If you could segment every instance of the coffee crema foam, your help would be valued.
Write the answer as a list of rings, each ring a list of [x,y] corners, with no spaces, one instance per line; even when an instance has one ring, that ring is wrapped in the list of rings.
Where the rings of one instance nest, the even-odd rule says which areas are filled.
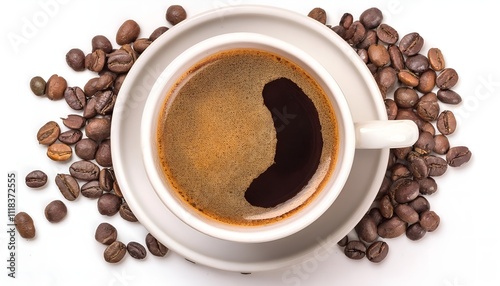
[[[338,134],[336,120],[326,94],[310,76],[298,66],[282,57],[264,51],[253,49],[235,49],[218,53],[204,59],[192,67],[182,76],[168,93],[159,118],[157,134],[157,146],[161,165],[168,182],[179,197],[201,213],[213,219],[230,224],[247,226],[269,224],[280,220],[300,210],[318,194],[333,171],[336,160]],[[274,164],[274,159],[276,152],[277,138],[271,111],[264,105],[262,92],[265,85],[272,81],[283,77],[291,80],[301,88],[314,104],[320,120],[323,143],[319,166],[315,174],[299,194],[278,206],[267,208],[252,206],[245,198],[245,193],[252,181]]]

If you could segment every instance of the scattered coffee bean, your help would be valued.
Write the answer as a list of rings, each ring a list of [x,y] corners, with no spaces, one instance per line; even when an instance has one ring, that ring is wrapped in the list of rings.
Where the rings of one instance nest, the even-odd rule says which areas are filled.
[[[369,60],[378,67],[386,66],[390,61],[390,57],[388,52],[384,45],[374,44],[369,46],[368,51]]]
[[[95,234],[95,240],[99,242],[106,245],[109,245],[117,240],[117,229],[112,225],[106,222],[102,222],[104,223],[100,223],[96,229]]]
[[[152,42],[150,39],[146,38],[140,38],[133,42],[133,48],[136,52],[140,54],[144,52],[149,46]]]
[[[444,69],[445,67],[445,63],[443,55],[440,49],[436,48],[430,48],[428,51],[427,57],[428,57],[430,65],[431,68],[436,71],[440,71]]]
[[[366,256],[369,261],[376,263],[383,261],[386,257],[388,253],[389,249],[389,247],[387,243],[383,241],[376,241],[369,246],[366,251]]]
[[[379,40],[387,44],[393,45],[394,44],[399,40],[399,35],[397,31],[392,27],[387,24],[383,23],[378,26],[378,27],[376,31],[376,34]]]
[[[417,222],[409,226],[406,231],[406,235],[409,239],[414,241],[419,240],[424,237],[427,232],[420,224],[420,223]]]
[[[120,207],[119,211],[119,215],[125,220],[132,222],[137,222],[138,220],[131,210],[126,202],[123,202]]]
[[[160,242],[153,236],[149,233],[148,233],[145,240],[146,246],[152,255],[162,257],[166,255],[168,253],[169,249]]]
[[[97,114],[97,112],[95,108],[96,104],[96,100],[94,97],[90,97],[92,98],[88,99],[86,106],[84,107],[83,114],[82,116],[86,119],[90,119],[95,117]]]
[[[100,142],[105,139],[109,138],[110,134],[111,125],[111,121],[108,119],[104,117],[97,117],[99,118],[94,118],[90,119],[85,127],[85,135],[89,138],[97,142]]]
[[[463,101],[460,95],[454,91],[449,89],[439,89],[437,93],[437,98],[442,102],[448,104],[458,104]]]
[[[392,89],[397,81],[397,74],[395,69],[391,67],[387,66],[386,66],[377,71],[374,77],[384,98],[389,90]]]
[[[95,72],[101,72],[105,66],[106,64],[106,52],[101,49],[96,49],[91,53],[87,54],[85,58],[85,67],[89,70]]]
[[[59,189],[61,193],[67,200],[72,201],[73,201],[78,198],[78,197],[80,193],[80,187],[78,183],[75,178],[70,175],[66,174],[57,174],[55,180],[55,182]]]
[[[64,97],[64,93],[67,87],[67,81],[62,77],[57,75],[57,74],[53,74],[48,80],[46,86],[46,94],[49,99],[54,100],[59,100],[63,98]]]
[[[111,150],[110,140],[109,139],[105,139],[99,144],[95,157],[96,162],[101,166],[104,167],[111,167],[112,165]]]
[[[436,192],[438,188],[436,181],[431,177],[427,177],[419,180],[418,181],[420,187],[419,190],[420,194],[425,195],[430,195]]]
[[[165,26],[160,26],[153,31],[149,37],[149,40],[152,42],[156,40],[156,39],[167,31],[169,30],[169,28]]]
[[[106,37],[102,35],[97,35],[93,37],[91,41],[92,48],[92,52],[93,52],[99,49],[103,51],[105,53],[109,53],[111,52],[113,48],[111,43],[109,39]]]
[[[376,28],[381,24],[383,17],[381,10],[375,7],[372,7],[362,12],[359,18],[361,23],[363,24],[366,29],[372,29]]]
[[[60,133],[58,140],[65,144],[70,145],[76,144],[79,140],[80,141],[83,135],[83,134],[80,130],[76,129],[71,129]]]
[[[427,132],[420,132],[419,136],[417,140],[414,144],[414,150],[420,154],[424,155],[426,154],[430,154],[434,148],[435,146],[434,136],[431,133]]]
[[[378,40],[378,38],[376,32],[373,30],[368,30],[367,32],[366,30],[365,36],[357,45],[358,51],[361,49],[367,50],[371,45],[373,45],[377,44]]]
[[[133,20],[129,19],[124,22],[119,28],[116,34],[116,42],[118,45],[122,45],[134,42],[136,40],[140,33],[140,28],[137,22]]]
[[[134,61],[133,56],[128,53],[127,51],[119,49],[112,52],[112,53],[108,54],[107,63],[107,68],[111,71],[117,73],[124,73],[128,72],[134,63]]]
[[[44,212],[47,220],[52,223],[56,223],[61,221],[67,214],[67,208],[65,204],[62,201],[58,200],[54,200],[47,205]]]
[[[408,205],[404,204],[399,204],[394,208],[395,213],[400,219],[409,224],[411,224],[415,223],[419,221],[419,215],[413,208]]]
[[[51,159],[55,161],[65,161],[69,160],[72,156],[72,148],[66,144],[64,143],[54,143],[47,148],[47,156]]]
[[[69,50],[66,55],[66,61],[69,67],[76,71],[83,71],[85,68],[85,55],[82,50],[77,48],[72,48],[74,49]]]
[[[364,243],[360,241],[353,240],[348,242],[344,249],[344,253],[347,257],[351,259],[358,260],[364,258],[366,254],[366,247]]]
[[[75,154],[80,158],[84,160],[94,160],[98,148],[98,144],[93,140],[89,138],[84,138],[75,144]]]
[[[103,190],[100,186],[99,181],[95,180],[84,183],[81,187],[81,194],[85,197],[92,199],[98,199],[103,194]]]
[[[136,259],[143,259],[146,257],[147,253],[146,248],[141,244],[137,242],[132,241],[128,243],[126,247],[128,252],[130,255],[131,256]]]
[[[391,65],[396,71],[400,71],[404,69],[405,69],[404,57],[400,50],[398,46],[394,45],[389,45],[388,50],[390,57]]]
[[[120,188],[118,184],[118,182],[116,179],[113,184],[113,190],[114,194],[121,198],[123,198],[123,195]]]
[[[417,198],[407,204],[411,207],[418,213],[421,213],[425,211],[430,210],[430,204],[428,200],[424,197],[422,196],[418,196]]]
[[[381,223],[378,227],[378,235],[383,238],[393,238],[398,237],[405,233],[406,231],[407,223],[402,220],[398,217],[397,216],[393,216],[392,218]]]
[[[419,85],[419,80],[420,82],[419,76],[414,73],[408,70],[401,70],[397,73],[399,81],[406,86],[413,87],[415,87]]]
[[[456,129],[456,120],[454,115],[452,111],[446,110],[445,110],[438,116],[437,121],[437,129],[444,135],[448,135],[453,133]]]
[[[105,91],[99,91],[95,93],[94,97],[96,101],[95,109],[98,114],[102,115],[111,114],[113,110],[116,100],[116,96],[111,90],[107,90]],[[103,77],[101,76],[99,79]],[[109,82],[112,83],[112,81]]]
[[[52,144],[58,139],[60,132],[60,128],[58,124],[57,123],[53,121],[49,121],[41,127],[37,133],[37,139],[39,143],[43,145],[48,145],[47,146]]]
[[[105,250],[104,251],[104,258],[106,262],[111,263],[117,263],[121,261],[124,257],[127,252],[127,246],[123,243],[119,241],[114,241],[114,242],[107,246]]]
[[[449,150],[446,154],[446,160],[449,166],[454,167],[458,167],[470,161],[472,154],[468,147],[462,146],[457,146],[449,149]]]
[[[354,21],[347,31],[346,32],[345,37],[347,41],[351,46],[355,46],[357,45],[365,38],[366,34],[366,30],[364,26],[358,21]]]
[[[428,155],[423,157],[429,169],[429,176],[440,176],[444,174],[446,172],[447,168],[447,163],[445,159],[432,155]]]
[[[435,71],[428,69],[420,74],[419,82],[417,86],[417,90],[424,94],[432,92],[435,86],[437,76]]]
[[[43,186],[47,183],[48,178],[46,174],[43,171],[39,170],[34,170],[26,175],[25,180],[26,185],[31,188],[39,188]]]
[[[90,161],[85,160],[81,160],[75,162],[70,165],[69,170],[70,174],[75,178],[80,180],[87,181],[98,180],[100,169],[97,165]]]
[[[394,208],[392,203],[388,195],[384,195],[380,201],[380,210],[381,214],[384,218],[388,219],[392,217],[394,212]]]
[[[344,29],[348,29],[352,24],[354,20],[354,18],[352,14],[348,13],[344,13],[341,18],[339,22],[339,25],[343,27]],[[325,13],[326,15],[326,12]]]
[[[16,228],[18,232],[23,238],[30,239],[34,238],[36,234],[36,231],[35,226],[33,220],[30,215],[25,212],[20,212],[15,215],[14,219],[14,223]]]
[[[67,128],[78,130],[76,129],[81,129],[86,123],[86,119],[84,118],[80,115],[75,114],[71,114],[66,117],[68,118],[61,118],[64,126],[69,127]]]
[[[66,102],[72,109],[77,110],[82,110],[86,104],[86,96],[84,92],[81,88],[77,87],[67,87],[64,93],[64,98]]]
[[[345,247],[347,244],[349,240],[348,236],[346,234],[342,239],[337,242],[337,245],[341,247]]]
[[[424,230],[425,229],[427,232],[431,232],[435,230],[436,230],[440,223],[440,217],[433,211],[425,211],[420,214],[420,224]]]
[[[175,25],[179,23],[187,18],[187,14],[185,10],[182,6],[178,5],[173,5],[169,6],[166,12],[166,19],[170,24]]]
[[[120,209],[120,207],[122,203],[122,199],[114,194],[110,193],[103,193],[99,198],[97,202],[97,206],[98,210],[101,215],[112,216],[116,214]]]
[[[417,33],[413,32],[406,35],[402,37],[399,44],[399,48],[403,55],[408,56],[413,56],[419,53],[422,47],[423,47],[424,41],[422,37]]]
[[[452,68],[444,68],[439,74],[436,79],[436,85],[438,88],[446,90],[446,89],[450,89],[455,86],[458,81],[459,77],[457,72]]]
[[[441,155],[445,155],[448,151],[450,147],[450,144],[448,139],[445,135],[439,134],[434,136],[434,143],[435,141],[433,152],[434,152]]]
[[[381,212],[379,208],[377,207],[372,207],[368,213],[368,215],[372,217],[374,221],[377,226],[383,221],[384,221],[384,217],[383,217]]]
[[[100,170],[98,182],[101,189],[106,192],[110,192],[113,188],[113,186],[115,179],[114,173],[112,169],[110,168],[104,168]]]
[[[396,118],[398,110],[398,107],[394,100],[389,98],[386,98],[384,101],[387,113],[388,118],[389,120],[393,120]]]
[[[425,161],[422,157],[418,156],[416,156],[409,160],[409,169],[413,178],[419,180],[424,178],[428,176],[429,174],[429,169],[426,162]]]
[[[46,95],[45,94],[46,86],[46,82],[43,78],[39,76],[34,76],[30,81],[30,88],[33,93],[38,96]]]
[[[369,215],[365,215],[358,223],[355,227],[355,230],[360,240],[370,243],[374,241],[378,238],[377,230],[377,226],[374,219],[370,216]]]
[[[394,93],[394,100],[397,105],[401,108],[410,108],[416,105],[416,104],[419,100],[419,96],[415,90],[409,87],[398,87]]]
[[[440,110],[440,107],[435,93],[431,92],[430,92],[426,94],[420,97],[420,98],[416,105],[416,111],[419,117],[429,122],[435,121],[438,118]]]
[[[391,193],[393,190],[394,194],[394,197],[395,201],[401,204],[406,203],[411,201],[417,197],[419,193],[419,186],[417,182],[411,179],[407,178],[404,178],[397,181],[395,181],[391,187]]]

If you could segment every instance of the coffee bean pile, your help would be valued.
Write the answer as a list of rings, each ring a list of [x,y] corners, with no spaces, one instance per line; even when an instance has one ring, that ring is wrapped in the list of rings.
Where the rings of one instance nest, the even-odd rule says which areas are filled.
[[[110,40],[104,35],[97,35],[91,39],[91,47],[87,53],[78,48],[72,48],[67,53],[65,59],[69,67],[76,72],[88,70],[94,72],[97,76],[91,77],[83,87],[70,85],[64,77],[54,74],[46,81],[42,76],[34,76],[30,82],[30,87],[35,96],[45,96],[51,100],[65,100],[68,106],[76,112],[62,118],[60,123],[54,120],[43,124],[36,134],[39,144],[47,146],[47,155],[51,160],[70,164],[67,172],[56,174],[54,180],[62,196],[69,201],[75,201],[81,196],[96,200],[97,210],[102,216],[113,216],[117,214],[125,220],[131,222],[138,221],[123,197],[114,173],[110,147],[111,124],[114,106],[121,86],[129,70],[145,49],[155,40],[169,29],[166,25],[156,28],[147,38],[139,38],[141,30],[139,24],[135,21],[130,19],[123,22],[116,33],[115,42],[119,47],[115,48]],[[146,249],[142,244],[133,241],[126,244],[117,240],[117,230],[109,223],[102,223],[97,227],[95,239],[107,246],[104,251],[104,260],[110,263],[116,263],[122,260],[127,252],[134,258],[143,260],[146,256]],[[26,212],[20,212],[15,217],[16,227],[23,238],[35,238],[35,228],[33,220]],[[45,216],[48,221],[54,223],[61,221],[67,214],[67,206],[60,200],[54,200],[45,207]],[[35,170],[26,175],[25,181],[27,186],[35,189],[40,188],[47,184],[48,178],[47,174],[40,170]],[[166,19],[172,26],[186,19],[186,11],[180,5],[171,5],[166,12]],[[169,250],[149,233],[144,241],[149,251],[156,256],[165,256]]]
[[[440,49],[432,47],[425,54],[423,50],[424,39],[418,32],[411,32],[401,37],[395,28],[383,22],[383,13],[376,7],[363,11],[356,21],[351,13],[344,13],[337,25],[327,26],[350,45],[364,62],[376,81],[385,104],[389,121],[406,119],[414,121],[419,129],[419,138],[412,147],[391,149],[386,175],[372,207],[359,222],[354,229],[358,239],[349,241],[347,235],[337,244],[344,248],[345,256],[354,259],[361,259],[366,256],[371,262],[381,262],[386,256],[389,250],[387,243],[379,239],[395,238],[404,235],[412,241],[421,239],[429,232],[435,231],[440,223],[440,217],[431,209],[427,196],[435,193],[438,189],[435,177],[443,175],[449,167],[458,167],[469,162],[472,152],[465,146],[451,146],[448,137],[454,133],[457,127],[457,122],[452,110],[441,110],[441,104],[456,105],[462,101],[461,96],[453,89],[458,82],[459,76],[455,69],[446,66],[443,54]],[[313,8],[308,16],[326,25],[327,20],[326,12],[321,8]]]

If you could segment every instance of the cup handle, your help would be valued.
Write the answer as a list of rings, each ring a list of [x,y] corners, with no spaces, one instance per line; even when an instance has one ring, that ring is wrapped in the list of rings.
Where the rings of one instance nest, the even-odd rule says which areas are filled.
[[[373,149],[394,148],[407,147],[413,145],[419,137],[419,131],[417,126],[412,120],[375,120],[373,121],[363,121],[354,123],[356,136],[356,149]]]

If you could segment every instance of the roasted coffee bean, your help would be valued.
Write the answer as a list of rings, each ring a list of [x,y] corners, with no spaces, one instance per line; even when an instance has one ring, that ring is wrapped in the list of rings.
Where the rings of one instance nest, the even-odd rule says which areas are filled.
[[[56,223],[61,221],[67,214],[67,208],[65,204],[61,201],[59,200],[55,200],[51,202],[45,207],[44,213],[47,220],[52,223]]]
[[[185,10],[182,6],[178,5],[173,5],[169,6],[166,12],[166,19],[170,24],[175,25],[186,19],[187,15],[186,11]],[[326,13],[323,9],[319,8],[316,8],[309,12],[314,14],[315,19],[322,19],[323,16],[321,16],[321,10],[323,10],[324,16],[326,19]]]
[[[417,140],[414,144],[414,150],[419,153],[424,155],[432,152],[435,146],[434,137],[431,133],[427,132],[420,132],[419,136]]]
[[[430,122],[434,121],[438,118],[440,110],[440,107],[435,93],[431,92],[429,92],[421,97],[417,103],[416,106],[416,111],[419,117],[426,121]]]
[[[449,166],[454,167],[458,167],[468,162],[471,158],[472,154],[468,147],[464,146],[457,146],[449,149],[449,150],[446,154],[446,160]]]
[[[376,31],[377,36],[379,40],[387,44],[393,45],[394,44],[399,40],[399,35],[397,31],[392,27],[384,23],[383,23],[378,26],[378,27]]]
[[[421,213],[430,209],[430,204],[428,200],[424,197],[422,196],[418,196],[417,198],[407,204],[411,207],[418,213]]]
[[[440,157],[439,157],[432,155],[428,155],[423,157],[429,169],[429,176],[439,176],[443,175],[446,171],[448,166],[446,160]]]
[[[373,30],[368,30],[367,32],[366,30],[365,36],[363,40],[357,44],[357,48],[362,49],[367,49],[372,45],[373,45],[377,44],[378,40],[378,38],[376,32]]]
[[[140,33],[140,28],[137,22],[133,20],[129,19],[124,22],[119,28],[116,34],[116,42],[118,45],[122,45],[134,42],[138,37]]]
[[[380,199],[385,195],[387,194],[390,187],[392,183],[391,179],[386,175],[387,176],[384,176],[382,183],[377,194],[377,195],[376,199]]]
[[[354,228],[360,240],[370,243],[374,241],[378,238],[377,230],[377,226],[374,219],[370,216],[366,214],[363,217],[357,224]]]
[[[24,238],[29,239],[35,238],[36,232],[35,226],[33,220],[30,215],[25,212],[18,212],[14,217],[14,223],[18,233]]]
[[[422,157],[413,157],[412,160],[408,161],[409,163],[409,169],[413,178],[418,180],[424,178],[428,176],[429,170],[425,161]]]
[[[419,221],[419,215],[413,208],[408,205],[404,204],[399,204],[394,208],[395,213],[400,219],[409,224],[411,224],[415,223]]]
[[[96,229],[95,234],[95,240],[99,242],[106,245],[109,245],[116,241],[117,237],[117,229],[112,225],[106,222],[102,222],[104,223],[100,223]]]
[[[100,143],[95,156],[95,159],[98,164],[103,167],[110,167],[112,166],[111,147],[110,143],[111,144],[109,139],[105,139]]]
[[[85,55],[82,50],[77,48],[73,48],[68,51],[66,55],[66,61],[69,67],[70,67],[75,71],[83,71],[85,68]]]
[[[390,61],[390,57],[388,52],[385,46],[381,44],[374,44],[368,47],[368,54],[370,61],[374,64],[379,67],[386,66]]]
[[[432,70],[429,69],[420,74],[419,81],[417,86],[417,90],[425,94],[426,93],[430,93],[434,89],[436,81],[436,72]]]
[[[426,122],[423,123],[421,127],[419,127],[420,132],[427,132],[434,136],[436,133],[436,131],[434,125],[431,123],[426,121]]]
[[[416,55],[407,57],[405,61],[405,64],[408,69],[414,73],[419,75],[426,71],[429,67],[428,59],[423,55],[419,54]]]
[[[137,222],[138,220],[131,210],[126,202],[123,202],[119,210],[119,215],[125,220],[132,222]]]
[[[448,135],[453,133],[456,129],[456,119],[453,112],[449,110],[444,110],[438,116],[436,125],[438,130],[444,135]]]
[[[96,49],[91,53],[87,54],[85,58],[85,67],[89,70],[95,72],[100,72],[102,71],[106,64],[106,52],[101,49]]]
[[[394,101],[393,99],[387,98],[384,101],[387,113],[387,116],[389,120],[393,120],[396,118],[398,109],[397,105]]]
[[[131,257],[135,258],[136,259],[143,259],[146,257],[147,253],[146,249],[142,244],[133,241],[128,243],[126,248]]]
[[[416,91],[413,89],[409,87],[400,87],[395,90],[394,95],[394,100],[396,104],[397,104],[399,108],[410,108],[414,106],[419,101],[419,97]]]
[[[114,194],[110,193],[105,193],[98,198],[97,204],[98,210],[101,215],[112,216],[116,214],[119,210],[123,200]]]
[[[348,258],[358,260],[364,258],[366,254],[366,247],[364,243],[360,241],[353,240],[348,242],[344,249],[344,253]]]
[[[458,104],[463,101],[460,95],[454,91],[449,89],[439,89],[437,93],[437,98],[442,102],[448,104],[454,104],[452,105]]]
[[[80,180],[87,181],[98,180],[99,176],[100,169],[97,165],[90,161],[85,160],[81,160],[75,162],[70,165],[69,170],[70,174],[75,178]]]
[[[344,13],[341,18],[339,22],[339,25],[346,29],[348,29],[352,24],[354,20],[354,18],[352,14],[348,13]]]
[[[153,236],[149,233],[146,236],[145,240],[146,246],[152,255],[162,257],[164,256],[168,253],[169,249],[160,242]]]
[[[389,45],[388,47],[388,51],[390,56],[391,66],[397,71],[399,71],[405,69],[405,64],[403,55],[400,50],[398,46],[394,45]]]
[[[125,244],[119,241],[115,241],[108,246],[107,246],[105,250],[103,255],[106,262],[111,263],[117,263],[121,261],[124,257],[127,252],[127,248]]]
[[[80,158],[84,160],[94,160],[98,148],[98,144],[93,140],[88,138],[84,138],[80,140],[80,141],[76,143],[75,148],[75,154]]]
[[[360,58],[365,64],[369,62],[369,58],[367,50],[361,48],[357,50],[357,53]]]
[[[419,80],[420,80],[418,76],[412,72],[408,70],[400,70],[397,75],[400,82],[405,85],[411,87],[415,87],[419,85]]]
[[[55,182],[62,195],[69,201],[73,201],[78,198],[78,197],[80,193],[80,187],[78,183],[75,178],[70,175],[66,174],[57,174],[55,180]]]
[[[381,212],[379,208],[378,207],[374,207],[373,209],[372,207],[368,213],[369,216],[371,216],[377,226],[383,221],[384,221],[384,217],[383,217]]]
[[[369,246],[366,251],[366,256],[369,261],[376,263],[383,261],[386,257],[388,253],[389,249],[389,247],[387,243],[383,241],[376,241]]]
[[[369,70],[373,76],[374,75],[375,75],[378,70],[378,67],[372,63],[369,63],[366,65]]]
[[[46,145],[50,145],[54,143],[58,138],[60,133],[60,129],[59,125],[55,122],[53,121],[49,121],[41,127],[37,133],[37,139],[39,143],[39,144]]]
[[[455,86],[459,79],[458,73],[452,68],[444,68],[439,74],[436,79],[436,85],[438,88],[446,90],[446,89],[450,89]]]
[[[436,192],[438,188],[436,181],[431,177],[425,177],[427,178],[419,179],[418,182],[420,187],[419,190],[420,194],[425,195],[430,195]]]
[[[394,211],[394,207],[389,196],[387,194],[380,199],[379,205],[381,205],[379,207],[381,214],[384,218],[389,219],[393,217]]]
[[[428,51],[427,57],[428,57],[430,65],[431,68],[436,71],[440,71],[444,69],[445,67],[445,61],[442,53],[440,49],[436,48],[430,48]]]
[[[345,37],[347,41],[351,46],[355,46],[357,45],[365,38],[366,34],[366,30],[364,26],[358,21],[354,21],[352,25],[346,31]]]
[[[406,232],[407,223],[402,220],[398,217],[394,216],[388,220],[385,221],[380,224],[377,229],[378,231],[378,235],[383,238],[393,238],[398,237],[400,236]]]
[[[95,180],[87,182],[81,186],[81,194],[85,197],[92,199],[98,199],[103,193],[103,191],[99,183],[99,181]]]
[[[149,46],[152,42],[152,41],[147,38],[140,38],[133,42],[133,48],[136,52],[140,54],[144,52]]]
[[[66,144],[64,143],[54,143],[47,148],[47,153],[46,153],[49,158],[55,161],[64,161],[69,160],[72,156],[72,148]]]
[[[135,62],[139,56],[139,53],[138,53],[133,49],[132,44],[125,44],[120,47],[120,50],[123,50],[127,52],[132,58],[133,62]]]
[[[435,143],[433,151],[434,152],[441,155],[445,155],[448,151],[450,148],[450,144],[448,139],[445,135],[439,134],[434,136],[434,141]]]
[[[106,37],[102,35],[97,35],[93,37],[91,41],[92,49],[93,52],[99,49],[103,51],[105,53],[109,53],[111,52],[113,48],[111,43],[109,39]]]
[[[80,115],[75,114],[71,114],[66,117],[68,118],[61,118],[62,120],[63,125],[71,129],[73,129],[77,130],[82,128],[86,123],[86,119],[84,118]]]
[[[425,211],[420,214],[420,220],[419,222],[423,229],[424,229],[428,232],[431,232],[436,230],[440,223],[440,217],[433,211],[428,210],[430,211]]]
[[[406,235],[409,239],[414,241],[419,240],[423,238],[427,232],[420,224],[420,223],[417,222],[409,226],[406,231]]]
[[[407,166],[401,163],[395,163],[390,167],[390,171],[392,173],[390,174],[392,182],[393,181],[395,181],[401,178],[406,178],[411,176],[410,170],[407,167]]]
[[[133,56],[126,51],[124,50],[118,49],[120,50],[116,50],[108,55],[107,62],[107,68],[111,71],[117,73],[124,73],[128,72],[134,63],[134,61]]]
[[[308,13],[308,17],[309,17],[323,24],[326,24],[327,19],[327,15],[325,10],[321,8],[318,7],[314,8]],[[176,9],[175,10],[175,5],[168,8],[166,18],[167,16],[167,21],[174,25],[177,23],[175,23],[176,18],[175,18],[178,13],[174,13]],[[171,20],[169,20],[169,15],[170,13]],[[184,18],[186,16],[184,11]]]
[[[340,37],[345,40],[346,36],[346,34],[347,30],[343,27],[339,25],[337,25],[332,27],[331,26],[331,30],[334,32]]]
[[[114,81],[113,86],[113,90],[114,94],[118,95],[118,94],[120,90],[124,80],[125,80],[127,74],[119,74]]]
[[[341,247],[345,247],[347,244],[349,240],[348,236],[346,234],[342,239],[337,242],[337,245]]]
[[[373,29],[378,27],[381,23],[383,19],[383,15],[380,9],[376,8],[377,7],[372,7],[362,12],[359,18],[361,23],[367,28],[365,29]]]
[[[116,179],[113,184],[113,190],[114,194],[121,198],[123,198],[123,195]]]
[[[43,78],[39,76],[34,76],[30,81],[30,88],[33,93],[38,96],[46,95],[45,94],[46,86],[46,82]]]
[[[82,110],[86,104],[86,96],[84,92],[81,88],[77,87],[67,87],[64,93],[64,98],[66,102],[72,109],[77,110]]]
[[[419,53],[422,47],[423,47],[424,41],[422,37],[417,33],[416,32],[412,32],[402,37],[399,44],[399,48],[403,55],[408,56],[413,56]]]
[[[69,145],[75,144],[79,141],[80,141],[83,135],[83,133],[79,130],[70,129],[61,133],[58,138],[62,143]]]
[[[417,182],[411,179],[407,178],[404,178],[394,182],[391,188],[390,192],[393,191],[394,193],[394,198],[397,203],[406,203],[411,201],[416,198],[419,194],[419,186]]]
[[[382,94],[382,95],[384,99],[388,91],[389,90],[394,86],[397,80],[397,75],[396,70],[391,67],[387,66],[382,68],[378,71],[376,73],[374,76],[376,82]]]
[[[111,122],[108,118],[102,117],[97,117],[99,118],[94,118],[90,119],[85,127],[85,135],[89,138],[97,142],[100,142],[105,139],[109,138],[111,130]]]
[[[404,147],[391,149],[392,153],[396,156],[397,159],[402,160],[406,160],[407,156],[408,155],[411,150],[412,152],[412,147],[410,146],[408,147]]]
[[[64,97],[64,93],[67,87],[67,81],[62,77],[57,75],[57,74],[53,74],[48,80],[46,86],[46,93],[47,97],[51,100],[59,100],[63,98]]]
[[[100,170],[98,183],[101,189],[106,192],[110,192],[113,188],[113,186],[115,179],[114,173],[112,169],[110,168],[104,168]]]
[[[151,41],[154,41],[160,36],[164,33],[169,30],[169,28],[165,26],[160,26],[153,31],[149,37],[150,42]]]
[[[111,90],[107,90],[102,92],[98,91],[94,96],[94,97],[96,101],[95,109],[98,114],[103,115],[111,114],[113,110],[116,100],[116,96]]]
[[[88,99],[86,106],[84,107],[83,114],[82,116],[86,119],[90,119],[96,117],[97,113],[97,112],[95,108],[96,104],[96,100],[94,97],[90,97],[92,98]]]
[[[48,178],[46,174],[43,171],[39,170],[34,170],[27,174],[25,178],[25,182],[28,187],[33,188],[39,188],[43,186],[47,183]]]

